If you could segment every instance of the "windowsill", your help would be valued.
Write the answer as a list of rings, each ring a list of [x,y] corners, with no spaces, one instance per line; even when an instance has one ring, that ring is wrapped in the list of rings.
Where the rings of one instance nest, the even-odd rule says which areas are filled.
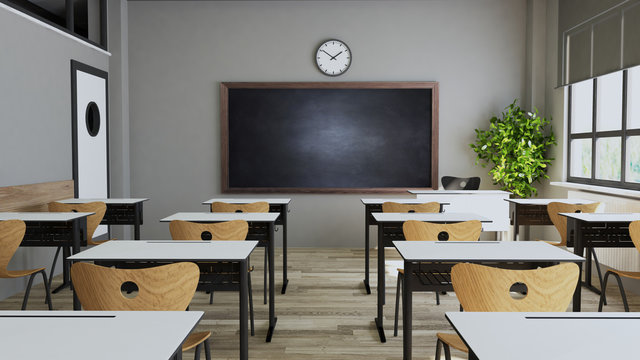
[[[550,185],[555,186],[571,189],[588,191],[607,195],[620,196],[640,199],[640,191],[623,189],[608,187],[592,185],[582,184],[567,182],[551,182]]]

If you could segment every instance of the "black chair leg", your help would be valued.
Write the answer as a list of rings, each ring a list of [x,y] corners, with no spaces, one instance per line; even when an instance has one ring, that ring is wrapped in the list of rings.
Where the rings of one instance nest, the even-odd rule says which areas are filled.
[[[26,288],[25,294],[22,305],[22,310],[25,310],[32,285],[33,280],[35,276],[38,273],[33,273],[35,274],[31,274],[29,279],[28,284]]]
[[[207,339],[204,341],[205,355],[206,360],[211,360],[211,356],[210,345],[209,339]]]
[[[195,354],[194,358],[195,360],[199,360],[200,359],[200,355],[201,351],[202,343],[200,344],[198,344],[195,349]]]
[[[210,292],[210,296],[209,303],[210,305],[213,304],[213,300],[214,292],[212,289]]]
[[[55,265],[56,265],[59,254],[62,247],[57,247],[56,253],[55,253],[51,269],[49,276],[49,279],[48,286],[51,290],[52,280],[54,276]]]
[[[47,280],[46,272],[43,268],[40,272],[43,278],[43,282],[45,289],[45,296],[46,296],[45,300],[48,305],[48,310],[53,310],[52,308],[52,304],[50,288],[49,284]]]
[[[451,360],[450,348],[449,345],[443,342],[443,346],[445,355],[445,360]]]
[[[602,308],[603,306],[606,289],[607,284],[609,276],[613,273],[609,271],[607,271],[604,278],[603,283],[601,290],[600,300],[599,301],[598,312],[602,312]]]
[[[439,305],[440,305],[440,300],[439,293],[437,292],[435,292],[436,296],[436,304]]]
[[[590,248],[595,264],[598,277],[600,285],[601,292],[602,294],[603,284],[603,278],[601,272],[600,265],[596,255],[595,250],[594,248]],[[606,296],[603,297],[604,301],[604,305],[607,305]]]
[[[439,339],[437,339],[436,350],[436,352],[434,360],[440,360],[441,356],[442,345],[442,341]]]
[[[607,271],[604,278],[603,285],[601,291],[601,295],[599,304],[598,308],[598,312],[602,312],[602,307],[604,303],[604,296],[609,276],[612,275],[616,278],[619,287],[623,302],[625,312],[629,312],[629,308],[628,303],[624,289],[622,281],[618,274],[610,271]]]
[[[395,310],[394,331],[394,337],[398,335],[398,327],[399,309],[400,299],[402,295],[403,281],[403,274],[399,272],[398,271],[397,280],[396,297]]]
[[[267,269],[268,263],[268,254],[267,252],[268,250],[266,245],[264,248],[264,304],[267,304],[267,279],[268,267]]]
[[[252,290],[251,279],[251,275],[249,272],[248,277],[248,294],[249,298],[250,314],[250,324],[251,336],[255,336],[254,316],[253,301]]]

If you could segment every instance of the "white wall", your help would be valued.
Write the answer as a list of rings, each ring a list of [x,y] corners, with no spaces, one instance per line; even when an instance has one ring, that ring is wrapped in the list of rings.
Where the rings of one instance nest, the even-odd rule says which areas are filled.
[[[488,119],[525,93],[526,2],[509,0],[438,1],[155,1],[129,2],[129,45],[132,196],[151,197],[145,208],[144,238],[169,238],[168,227],[157,220],[178,211],[206,211],[200,202],[220,192],[219,82],[227,81],[404,81],[432,80],[440,82],[440,175],[478,175],[483,177],[483,188],[492,188],[485,169],[474,165],[475,157],[468,144],[474,141],[474,128],[487,127]],[[363,246],[363,207],[359,201],[360,195],[291,195],[290,246]],[[353,52],[353,63],[347,73],[335,80],[320,74],[313,61],[313,55],[320,41],[335,37],[346,42]]]
[[[13,13],[6,5],[0,3],[0,187],[6,186],[72,179],[70,59],[74,59],[101,69],[108,69],[108,55]],[[19,248],[10,264],[10,269],[23,269],[50,266],[55,248]],[[24,289],[28,278],[14,280],[0,279],[0,300]]]

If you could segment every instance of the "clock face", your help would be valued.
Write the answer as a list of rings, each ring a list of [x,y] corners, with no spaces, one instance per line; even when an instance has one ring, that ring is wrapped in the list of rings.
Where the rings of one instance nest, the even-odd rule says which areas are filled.
[[[341,41],[337,40],[329,40],[321,44],[316,53],[316,63],[321,72],[329,76],[337,76],[342,74],[349,68],[351,61],[351,53],[347,45]]]

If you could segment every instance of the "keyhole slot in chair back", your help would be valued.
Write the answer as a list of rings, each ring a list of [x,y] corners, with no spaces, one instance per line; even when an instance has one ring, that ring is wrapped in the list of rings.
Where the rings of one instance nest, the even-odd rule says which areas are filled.
[[[121,286],[120,290],[123,296],[128,299],[133,299],[138,296],[139,288],[137,284],[135,282],[131,281],[124,281]]]
[[[442,231],[438,233],[437,237],[439,241],[448,241],[449,239],[449,233],[446,231]]]
[[[201,239],[204,240],[212,240],[212,233],[209,231],[203,231],[201,234]]]

